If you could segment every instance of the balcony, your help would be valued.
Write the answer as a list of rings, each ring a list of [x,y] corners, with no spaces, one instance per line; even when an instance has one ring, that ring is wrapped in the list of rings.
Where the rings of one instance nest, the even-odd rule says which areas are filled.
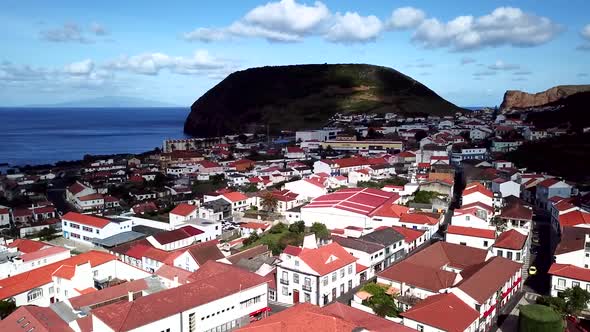
[[[289,285],[289,280],[285,279],[280,279],[280,284],[287,285]]]
[[[306,291],[311,292],[312,288],[311,285],[307,285],[306,284],[302,285],[302,290]]]

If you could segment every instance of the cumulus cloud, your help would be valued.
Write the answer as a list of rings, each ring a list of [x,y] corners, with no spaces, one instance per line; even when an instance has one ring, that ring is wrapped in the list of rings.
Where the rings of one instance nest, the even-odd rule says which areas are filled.
[[[540,45],[548,42],[561,32],[562,27],[547,18],[524,12],[520,8],[508,7],[501,7],[496,9],[492,13],[479,17],[469,16],[459,16],[447,22],[442,22],[435,18],[426,19],[417,27],[412,38],[415,43],[427,48],[447,47],[456,51],[474,50],[489,47],[501,46],[530,47]]]
[[[577,49],[583,51],[590,51],[590,24],[589,24],[585,26],[580,33],[581,37],[585,40],[584,43],[578,46]]]
[[[94,68],[94,63],[91,59],[86,59],[81,61],[72,63],[65,66],[64,68],[64,72],[74,76],[87,75],[91,73]]]
[[[208,27],[200,27],[183,35],[185,40],[190,41],[212,42],[237,38],[262,38],[272,42],[298,42],[309,36],[319,36],[330,42],[345,43],[361,43],[375,40],[383,30],[384,24],[379,18],[373,15],[363,16],[355,12],[332,13],[324,3],[318,1],[311,5],[299,3],[294,0],[282,0],[277,2],[272,2],[256,7],[248,12],[240,19],[225,27],[212,28]]]
[[[97,37],[108,35],[108,32],[105,27],[98,23],[94,22],[86,29],[75,23],[67,23],[60,27],[41,30],[39,33],[40,39],[50,42],[54,42],[65,43],[69,42],[86,44],[95,42],[97,40],[89,36],[90,35]]]
[[[418,26],[423,22],[426,17],[425,12],[419,9],[412,7],[401,7],[393,11],[387,25],[391,29],[398,29],[398,30],[414,28]]]
[[[362,16],[354,12],[348,12],[343,15],[336,14],[333,25],[328,30],[325,35],[325,39],[334,42],[341,42],[346,43],[361,42],[374,41],[380,33],[383,27],[381,20],[375,16]]]
[[[207,50],[198,50],[193,55],[188,57],[178,56],[172,56],[162,53],[148,53],[132,56],[122,56],[107,63],[104,68],[115,70],[124,71],[145,75],[158,75],[162,70],[166,69],[174,73],[186,75],[194,75],[199,74],[215,76],[218,72],[229,72],[236,66],[229,61],[225,61],[219,58],[212,56]]]
[[[506,71],[515,70],[520,68],[520,66],[516,64],[511,64],[503,62],[505,61],[499,60],[493,64],[488,66],[488,69],[495,70],[499,70]]]
[[[469,57],[463,57],[461,60],[461,65],[465,65],[469,64],[477,62],[476,61],[476,59]]]

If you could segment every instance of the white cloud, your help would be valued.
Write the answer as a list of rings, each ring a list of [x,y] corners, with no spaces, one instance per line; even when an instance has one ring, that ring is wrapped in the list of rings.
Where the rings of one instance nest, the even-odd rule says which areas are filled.
[[[499,60],[493,64],[488,66],[489,69],[494,70],[499,70],[506,71],[515,70],[520,68],[520,66],[516,64],[511,64],[503,62],[505,61]]]
[[[577,47],[578,50],[585,51],[590,51],[590,24],[587,24],[582,30],[580,33],[581,37],[586,40],[585,41],[585,42]]]
[[[590,23],[583,28],[583,29],[581,33],[582,37],[588,40],[590,40]]]
[[[461,65],[464,65],[474,63],[476,62],[476,59],[469,57],[463,57],[461,60]]]
[[[425,20],[426,14],[422,10],[412,7],[402,7],[393,11],[390,18],[388,23],[388,27],[392,29],[407,29],[414,28],[421,24]]]
[[[99,23],[92,22],[87,30],[75,23],[67,23],[60,27],[41,30],[39,33],[40,38],[45,41],[66,43],[69,42],[86,44],[95,42],[97,37],[102,37],[108,35],[107,29]],[[89,34],[94,36],[94,38],[88,36]]]
[[[133,73],[147,75],[156,75],[165,69],[178,74],[194,75],[195,74],[212,75],[219,71],[226,72],[235,68],[234,64],[215,57],[204,50],[198,50],[191,57],[176,56],[172,56],[162,53],[148,53],[132,56],[122,56],[107,63],[104,68],[131,72]]]
[[[459,51],[481,49],[487,47],[501,46],[530,47],[539,45],[549,42],[563,29],[548,18],[526,13],[519,8],[507,7],[496,8],[492,13],[480,17],[468,16],[459,16],[446,23],[434,18],[427,19],[418,26],[413,36],[412,40],[425,48],[446,47]]]
[[[95,35],[100,36],[108,35],[109,33],[107,29],[102,25],[100,23],[94,22],[90,24],[90,31],[95,34]]]
[[[309,36],[319,36],[330,42],[347,43],[360,43],[374,41],[383,30],[383,23],[378,17],[371,15],[363,16],[355,12],[337,13],[331,13],[327,6],[321,2],[317,1],[312,5],[299,3],[294,0],[282,0],[277,2],[270,2],[252,9],[240,19],[225,27],[216,28],[200,27],[183,35],[185,40],[192,41],[212,42],[237,38],[262,38],[272,42],[298,42]]]
[[[336,14],[333,25],[328,30],[325,35],[325,39],[334,42],[341,42],[346,43],[361,42],[374,41],[382,30],[383,26],[382,22],[375,16],[362,16],[355,12],[346,12],[344,15]]]
[[[89,75],[92,71],[94,68],[94,63],[91,59],[87,59],[69,64],[64,67],[64,72],[68,74],[76,76],[85,75]]]

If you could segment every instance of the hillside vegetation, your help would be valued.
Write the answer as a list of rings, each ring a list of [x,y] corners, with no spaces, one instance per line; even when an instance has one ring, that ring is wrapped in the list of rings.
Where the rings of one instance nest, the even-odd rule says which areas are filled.
[[[450,115],[462,109],[443,99],[434,92],[415,80],[390,68],[361,64],[343,64],[325,65],[299,65],[253,68],[233,73],[207,92],[192,105],[190,114],[185,123],[185,132],[194,136],[203,137],[257,130],[265,130],[267,124],[273,131],[307,128],[316,128],[324,125],[334,113],[359,113],[363,112],[382,113],[394,112],[402,114],[429,115]]]

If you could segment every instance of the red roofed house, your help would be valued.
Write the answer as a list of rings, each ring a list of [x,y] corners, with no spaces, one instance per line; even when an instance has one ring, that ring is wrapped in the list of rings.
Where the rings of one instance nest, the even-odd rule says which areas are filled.
[[[426,239],[430,239],[433,234],[437,232],[444,217],[443,214],[428,213],[418,212],[412,213],[406,213],[402,214],[400,218],[398,223],[394,223],[394,226],[398,226],[410,228],[418,230],[424,230],[426,235]]]
[[[319,197],[328,193],[327,189],[328,185],[328,177],[320,177],[318,176],[289,182],[285,183],[284,188],[302,197],[302,199],[309,200]]]
[[[493,193],[482,185],[482,184],[478,182],[474,182],[467,185],[462,194],[462,205],[466,205],[471,203],[480,202],[489,206],[494,206]]]
[[[181,203],[169,212],[169,220],[172,227],[182,223],[188,220],[198,218],[198,206],[185,203]]]
[[[495,238],[495,230],[491,229],[484,229],[478,228],[449,225],[446,232],[445,241],[451,243],[482,249],[489,249],[493,245]]]
[[[286,147],[284,150],[285,156],[286,158],[293,159],[303,159],[306,157],[305,152],[302,148],[298,147]]]
[[[577,286],[585,290],[590,289],[590,269],[581,267],[571,264],[567,264],[553,263],[548,272],[551,276],[551,296],[559,296],[565,289]]]
[[[397,232],[404,236],[404,240],[406,244],[407,248],[406,252],[410,252],[412,251],[421,245],[426,241],[426,231],[422,230],[417,230],[399,226],[393,226],[392,228]]]
[[[311,226],[314,222],[322,222],[329,229],[345,228],[349,226],[353,226],[362,228],[377,227],[383,225],[381,222],[373,219],[374,214],[384,206],[390,206],[398,201],[400,197],[397,193],[386,192],[381,190],[369,188],[350,188],[339,190],[335,192],[315,198],[308,204],[301,207],[301,217],[307,226]]]
[[[360,182],[367,182],[371,180],[371,174],[369,169],[367,168],[363,168],[361,169],[355,170],[348,172],[348,182],[351,184],[355,185]]]
[[[191,283],[136,298],[132,301],[117,302],[91,310],[93,331],[168,331],[199,331],[232,330],[248,324],[265,316],[270,309],[267,302],[268,282],[265,278],[231,265],[209,261],[190,276]]]
[[[13,298],[17,306],[31,304],[45,307],[56,301],[63,301],[70,297],[80,295],[82,290],[93,287],[96,283],[100,284],[114,278],[125,280],[143,278],[149,276],[149,274],[117,260],[115,256],[107,253],[96,251],[90,251],[66,259],[0,280],[0,300]]]
[[[371,166],[376,165],[383,165],[388,163],[384,158],[376,158],[354,157],[350,158],[334,159],[323,159],[315,162],[313,166],[314,168],[314,173],[325,173],[331,175],[343,175],[347,174],[351,171],[358,170]]]
[[[482,207],[477,204],[481,203],[474,203],[469,207],[465,207],[458,209],[454,210],[453,216],[451,218],[451,224],[456,226],[469,227],[479,228],[484,229],[495,229],[495,227],[491,224],[492,214],[486,207]]]
[[[56,312],[49,308],[40,307],[32,305],[27,305],[19,307],[19,308],[4,319],[0,321],[0,331],[10,332],[19,331],[50,332],[72,332],[74,331]]]
[[[0,239],[0,250],[6,250],[7,258],[18,257],[18,259],[8,259],[0,264],[0,279],[2,279],[41,267],[70,257],[70,250],[65,248],[51,245],[43,242],[24,239],[17,239],[13,241],[11,240],[5,242]]]
[[[223,194],[219,197],[232,204],[232,209],[234,212],[246,210],[249,206],[248,201],[248,197],[242,193],[233,191],[235,192],[231,192]]]
[[[459,297],[452,293],[444,293],[431,296],[415,305],[415,306],[400,314],[403,318],[403,325],[418,331],[430,332],[437,331],[459,332],[468,331],[477,331],[479,317],[479,313],[464,302]]]
[[[327,332],[344,331],[368,331],[383,332],[387,331],[396,332],[415,332],[415,330],[404,326],[381,317],[367,313],[338,302],[335,302],[323,308],[307,303],[302,303],[275,314],[238,330],[240,332],[266,332],[301,331]]]
[[[82,214],[75,212],[69,212],[62,216],[62,230],[64,238],[71,239],[75,241],[91,244],[94,238],[103,239],[110,237],[114,235],[132,230],[132,223],[131,219],[123,218],[106,219],[106,218]]]
[[[564,198],[570,198],[572,190],[572,186],[558,179],[554,178],[549,178],[539,182],[536,186],[536,191],[535,202],[537,206],[545,209],[550,210],[551,208],[551,204],[549,200],[553,197],[558,196]]]
[[[93,194],[96,194],[97,192],[95,189],[80,182],[76,181],[75,183],[68,187],[67,186],[66,193],[66,198],[70,203],[74,204],[76,198]]]
[[[207,234],[202,230],[191,225],[187,225],[176,229],[157,233],[146,238],[146,239],[153,247],[161,250],[170,251],[190,246],[195,243],[209,241],[205,237]]]
[[[288,246],[280,256],[281,262],[277,265],[276,282],[277,287],[276,294],[276,301],[285,304],[295,304],[303,302],[324,306],[333,301],[339,296],[349,291],[357,285],[356,258],[346,251],[342,246],[335,242],[317,248],[313,247],[314,240],[309,242],[313,242],[311,247],[300,248]]]
[[[514,228],[503,232],[496,238],[492,251],[497,256],[503,257],[521,263],[525,261],[528,250],[528,233],[521,229]]]

